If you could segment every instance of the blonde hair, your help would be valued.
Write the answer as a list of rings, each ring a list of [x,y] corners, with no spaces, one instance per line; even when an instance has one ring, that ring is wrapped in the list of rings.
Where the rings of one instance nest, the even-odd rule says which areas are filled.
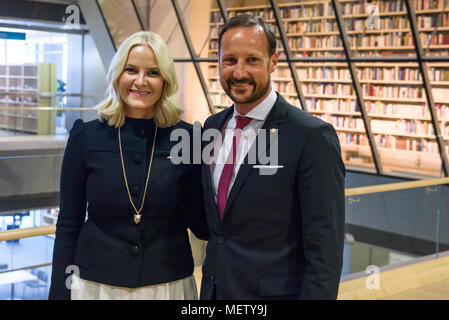
[[[178,84],[176,74],[172,57],[167,46],[160,36],[150,31],[140,31],[135,33],[123,41],[113,58],[110,65],[107,76],[108,87],[106,91],[106,98],[94,107],[98,110],[100,121],[107,119],[110,126],[120,127],[124,124],[125,118],[125,113],[124,104],[119,94],[118,85],[118,80],[122,73],[126,64],[130,50],[134,47],[140,45],[147,45],[153,50],[160,72],[164,81],[163,91],[159,100],[154,107],[154,118],[158,127],[167,127],[175,124],[179,121],[183,111],[174,100],[173,95],[178,91]]]

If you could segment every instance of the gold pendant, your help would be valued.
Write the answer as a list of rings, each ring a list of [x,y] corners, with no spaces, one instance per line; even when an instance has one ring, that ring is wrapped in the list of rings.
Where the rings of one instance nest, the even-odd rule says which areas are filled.
[[[139,214],[135,214],[134,217],[134,221],[136,224],[140,224],[139,223],[141,219],[141,215]]]

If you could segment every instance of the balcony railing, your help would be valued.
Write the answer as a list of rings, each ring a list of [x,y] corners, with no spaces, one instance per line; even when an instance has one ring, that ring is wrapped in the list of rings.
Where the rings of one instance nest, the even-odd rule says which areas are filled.
[[[338,299],[384,299],[390,296],[449,279],[449,233],[446,228],[449,222],[449,215],[443,194],[448,192],[443,186],[449,183],[449,178],[442,178],[350,188],[345,189],[346,201],[346,233],[343,269]],[[53,238],[56,228],[55,224],[38,227],[0,231],[0,245],[28,238],[28,242],[20,243],[21,250],[10,243],[11,253],[11,260],[18,260],[25,247],[31,245],[33,241],[46,237],[48,241],[45,248],[47,261],[32,265],[7,266],[0,259],[0,290],[1,298],[46,299],[48,295]],[[204,257],[204,243],[193,240],[192,248],[195,252],[200,247],[201,254],[194,255],[196,260],[195,276],[198,282],[201,281],[201,264]],[[416,203],[424,204],[412,212],[408,209]],[[373,215],[372,205],[377,206],[379,214]],[[368,210],[371,216],[364,215]],[[45,277],[41,276],[45,269]],[[38,295],[33,292],[39,290]]]

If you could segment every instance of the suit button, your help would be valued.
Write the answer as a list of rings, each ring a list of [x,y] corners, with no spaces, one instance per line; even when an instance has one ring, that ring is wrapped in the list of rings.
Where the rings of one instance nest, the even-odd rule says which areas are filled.
[[[135,132],[137,136],[141,137],[145,136],[145,130],[142,128],[137,128]]]
[[[132,161],[137,165],[141,164],[143,159],[142,160],[142,156],[138,154],[133,154],[131,157]]]
[[[137,256],[139,251],[139,247],[137,246],[133,246],[129,248],[129,254],[132,256]]]
[[[219,236],[221,237],[218,237],[217,241],[219,242],[217,243],[223,244],[225,240],[223,236]]]
[[[135,197],[139,195],[140,193],[140,188],[137,186],[133,186],[132,188],[131,186],[130,192],[133,197]]]

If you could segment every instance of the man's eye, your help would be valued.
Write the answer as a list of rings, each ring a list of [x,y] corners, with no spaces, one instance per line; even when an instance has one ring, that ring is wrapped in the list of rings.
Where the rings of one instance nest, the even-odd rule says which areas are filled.
[[[254,57],[250,57],[249,59],[248,57],[248,61],[252,63],[254,63],[258,61],[258,58]]]

